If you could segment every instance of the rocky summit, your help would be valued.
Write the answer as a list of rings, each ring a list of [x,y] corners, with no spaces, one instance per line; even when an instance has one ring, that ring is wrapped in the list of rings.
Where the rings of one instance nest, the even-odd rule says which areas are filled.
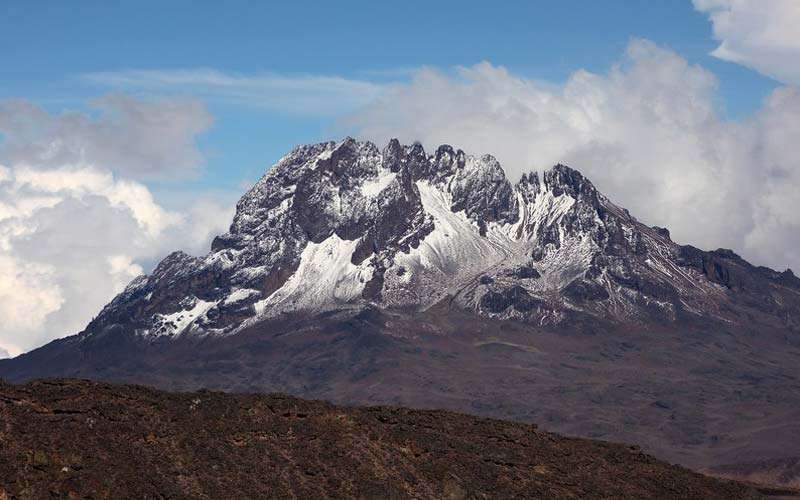
[[[277,391],[349,404],[390,404],[449,409],[532,422],[559,432],[635,443],[660,457],[697,467],[786,459],[800,448],[800,280],[791,272],[753,266],[730,250],[705,251],[673,242],[667,229],[647,226],[598,191],[579,171],[561,164],[512,182],[492,155],[472,156],[444,144],[429,154],[418,144],[406,146],[394,140],[384,147],[350,139],[298,147],[277,162],[239,202],[229,231],[215,238],[206,257],[193,257],[179,251],[168,256],[149,275],[137,278],[81,332],[11,360],[0,361],[0,376],[15,382],[46,376],[73,376],[141,383],[185,391],[205,387],[227,390]]]
[[[208,392],[172,394],[134,386],[113,386],[84,381],[48,380],[17,387],[0,384],[0,498],[555,498],[756,499],[764,496],[755,488],[702,475],[658,461],[631,446],[579,439],[570,439],[537,430],[534,426],[479,418],[442,411],[420,411],[393,407],[345,408],[278,395],[238,395]]]
[[[766,324],[799,330],[800,280],[789,271],[782,273],[750,266],[730,251],[705,252],[671,242],[668,230],[641,224],[624,209],[611,202],[577,171],[559,164],[540,176],[533,172],[512,185],[493,156],[473,157],[444,144],[429,156],[418,143],[407,147],[393,140],[381,151],[373,143],[350,140],[299,147],[283,158],[240,200],[229,232],[214,239],[209,255],[199,259],[178,251],[165,258],[150,275],[135,280],[90,323],[82,337],[122,331],[149,338],[185,335],[230,335],[264,319],[295,311],[312,312],[373,306],[383,309],[426,310],[447,298],[454,306],[486,317],[523,320],[538,325],[597,319],[618,322],[670,322],[706,316],[729,322],[742,321],[749,311]]]

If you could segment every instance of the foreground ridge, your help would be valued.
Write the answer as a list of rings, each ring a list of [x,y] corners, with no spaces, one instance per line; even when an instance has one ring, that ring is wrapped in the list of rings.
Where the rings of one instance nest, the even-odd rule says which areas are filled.
[[[242,395],[207,392],[173,394],[135,386],[117,386],[77,380],[42,380],[22,386],[0,385],[0,498],[59,496],[229,498],[299,497],[462,498],[490,497],[563,498],[683,498],[714,499],[759,498],[757,491],[744,485],[712,478],[655,460],[634,447],[597,441],[566,438],[540,431],[531,425],[484,419],[442,411],[421,411],[395,407],[347,408],[279,395]]]

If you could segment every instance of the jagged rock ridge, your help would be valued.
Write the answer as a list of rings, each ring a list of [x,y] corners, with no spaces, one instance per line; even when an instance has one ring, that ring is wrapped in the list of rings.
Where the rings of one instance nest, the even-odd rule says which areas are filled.
[[[372,142],[340,141],[298,147],[275,164],[239,202],[229,232],[214,239],[210,254],[200,259],[178,252],[165,258],[149,277],[140,277],[108,305],[86,330],[86,334],[125,329],[146,336],[173,336],[187,333],[228,334],[266,318],[293,311],[317,311],[374,304],[380,307],[423,310],[443,300],[481,315],[520,319],[539,324],[556,324],[585,316],[625,322],[676,321],[693,316],[712,316],[727,321],[738,321],[741,314],[730,307],[730,290],[741,289],[755,293],[744,304],[761,312],[770,310],[773,321],[797,328],[797,316],[781,297],[781,289],[800,290],[800,281],[791,274],[759,269],[754,279],[738,279],[736,268],[750,266],[731,252],[704,252],[672,243],[667,230],[642,224],[604,196],[579,172],[560,164],[542,174],[528,173],[513,185],[492,155],[473,157],[444,144],[428,155],[419,144],[404,146],[394,139],[381,151]]]

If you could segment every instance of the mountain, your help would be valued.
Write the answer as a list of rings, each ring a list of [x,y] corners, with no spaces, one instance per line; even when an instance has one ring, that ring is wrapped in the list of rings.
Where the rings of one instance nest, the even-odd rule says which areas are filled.
[[[709,477],[658,461],[631,446],[565,437],[543,432],[531,425],[478,418],[449,412],[412,410],[394,407],[346,408],[279,395],[241,395],[207,392],[173,394],[135,386],[118,386],[71,380],[45,380],[19,387],[0,384],[0,498],[172,498],[655,498],[714,499],[763,498],[755,488]]]
[[[162,261],[150,276],[139,277],[101,312],[82,334],[83,338],[124,330],[145,338],[174,337],[184,334],[231,335],[259,321],[293,311],[316,312],[371,304],[383,309],[426,310],[448,297],[452,305],[487,317],[520,319],[540,325],[575,321],[668,322],[705,317],[735,323],[750,314],[766,326],[799,330],[800,280],[789,271],[782,273],[750,266],[728,249],[708,253],[671,242],[668,230],[644,226],[596,190],[579,172],[559,164],[540,176],[532,172],[513,186],[496,160],[488,155],[476,158],[444,145],[428,156],[420,145],[402,146],[394,139],[382,152],[372,143],[350,140],[299,147],[283,158],[240,200],[229,232],[216,238],[207,257],[196,258],[177,251]]]
[[[278,161],[240,201],[228,232],[216,238],[205,258],[177,252],[166,257],[149,276],[138,277],[100,312],[84,331],[11,360],[0,361],[0,377],[16,382],[38,377],[69,376],[148,384],[175,390],[210,388],[241,391],[277,391],[349,404],[385,404],[448,409],[531,422],[568,434],[635,443],[660,457],[694,467],[788,458],[800,447],[800,280],[791,272],[752,266],[730,250],[705,251],[673,242],[667,229],[646,226],[602,194],[579,172],[562,164],[512,183],[493,156],[474,157],[444,144],[428,155],[418,143],[407,147],[394,140],[383,148],[350,139],[299,147]]]

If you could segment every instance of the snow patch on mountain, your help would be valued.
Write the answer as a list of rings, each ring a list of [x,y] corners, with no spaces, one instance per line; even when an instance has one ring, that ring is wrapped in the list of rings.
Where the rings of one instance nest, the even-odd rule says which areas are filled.
[[[229,305],[234,304],[245,301],[254,297],[261,295],[261,292],[257,290],[244,288],[233,290],[222,302],[223,305]]]
[[[381,169],[376,177],[365,181],[361,186],[360,191],[362,195],[369,198],[373,198],[378,195],[396,179],[396,174],[386,169]]]
[[[434,230],[420,242],[419,246],[406,253],[398,253],[394,259],[394,266],[388,270],[384,285],[384,298],[393,305],[432,305],[446,295],[455,293],[463,282],[473,279],[485,269],[499,264],[511,254],[505,246],[492,238],[481,236],[477,224],[466,216],[464,211],[455,212],[451,211],[452,197],[448,192],[426,181],[417,181],[416,186],[419,192],[424,210],[433,218]],[[415,293],[409,293],[409,288],[413,288]]]
[[[532,207],[525,206],[526,212],[526,220],[533,222],[531,229],[531,234],[536,235],[540,227],[544,227],[556,225],[563,216],[574,206],[576,202],[575,198],[566,194],[555,196],[552,191],[545,190],[536,197]],[[529,209],[530,213],[527,213]]]
[[[466,216],[464,211],[454,212],[450,209],[453,200],[448,193],[424,181],[417,181],[417,185],[425,211],[433,217],[435,228],[422,242],[419,248],[411,252],[406,261],[414,266],[437,270],[447,274],[459,274],[477,267],[489,266],[505,257],[506,253],[500,246],[481,236],[477,224]]]
[[[155,314],[153,328],[148,332],[152,335],[159,336],[175,336],[181,334],[193,325],[197,320],[201,318],[213,307],[219,302],[204,301],[195,297],[191,297],[183,303],[189,308],[180,310],[170,314]]]
[[[272,315],[290,310],[302,309],[317,310],[346,303],[359,297],[366,282],[370,280],[373,270],[366,262],[358,266],[350,262],[358,240],[343,240],[337,234],[333,234],[320,243],[309,242],[301,253],[299,267],[284,285],[268,297],[255,303],[256,311],[260,314],[268,314]]]

